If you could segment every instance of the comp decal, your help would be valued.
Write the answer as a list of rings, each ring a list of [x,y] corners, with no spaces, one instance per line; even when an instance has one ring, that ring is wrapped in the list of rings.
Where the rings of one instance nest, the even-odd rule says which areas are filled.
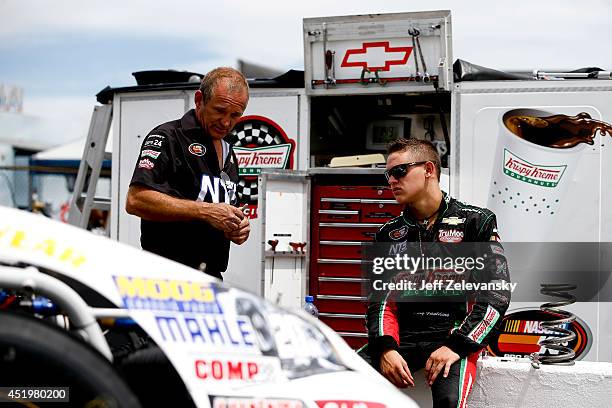
[[[269,382],[275,380],[277,374],[281,372],[280,360],[278,358],[262,357],[235,357],[226,358],[215,356],[208,357],[197,358],[194,362],[194,371],[196,378],[202,381],[218,383],[219,382],[227,382],[231,383],[236,382],[256,383]]]
[[[250,218],[257,218],[258,186],[258,176],[262,169],[294,169],[295,140],[289,138],[281,126],[269,118],[255,115],[243,116],[233,130],[224,140],[233,145],[238,161],[240,180],[237,187],[238,198],[241,203],[246,203],[247,207],[245,211]]]
[[[217,299],[215,288],[207,283],[175,280],[143,278],[139,277],[113,276],[115,284],[125,307],[129,309],[203,313],[216,314],[222,314],[223,310]]]
[[[554,320],[559,316],[537,309],[523,309],[506,314],[502,321],[501,333],[497,341],[488,346],[488,352],[494,356],[505,357],[518,356],[523,357],[535,352],[542,352],[543,348],[539,345],[540,341],[548,338],[561,337],[560,333],[542,327],[542,322]],[[593,342],[593,337],[591,331],[585,322],[577,317],[574,322],[568,323],[560,326],[576,333],[576,339],[568,343],[567,347],[573,349],[576,354],[576,358],[579,359],[587,354]],[[547,354],[557,354],[555,350],[546,350]]]

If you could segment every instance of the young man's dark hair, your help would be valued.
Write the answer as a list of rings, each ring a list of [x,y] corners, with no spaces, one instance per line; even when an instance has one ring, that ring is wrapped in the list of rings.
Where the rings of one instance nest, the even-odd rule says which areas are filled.
[[[387,151],[388,154],[410,150],[416,154],[419,160],[430,161],[434,164],[438,180],[440,180],[441,168],[441,163],[439,155],[436,148],[430,141],[412,138],[408,139],[400,138],[388,144]]]

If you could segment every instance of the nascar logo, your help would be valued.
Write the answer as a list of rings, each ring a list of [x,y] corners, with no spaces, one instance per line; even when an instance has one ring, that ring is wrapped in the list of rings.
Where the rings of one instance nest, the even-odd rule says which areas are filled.
[[[504,149],[504,174],[521,181],[535,185],[546,187],[556,187],[560,180],[567,166],[566,165],[550,166],[536,165],[522,159],[506,149]]]
[[[562,333],[542,327],[542,323],[557,319],[556,315],[537,309],[525,309],[507,314],[503,319],[501,333],[497,341],[488,345],[488,352],[493,356],[527,356],[533,353],[543,352],[543,347],[539,344],[543,340],[562,336]],[[573,349],[578,359],[589,351],[592,341],[592,333],[586,324],[578,318],[572,322],[558,326],[576,333],[576,338],[568,343],[567,347]],[[557,354],[555,350],[547,349],[548,354]]]
[[[278,169],[285,168],[288,162],[291,149],[291,144],[281,144],[272,146],[247,148],[245,147],[233,147],[238,159],[239,175],[252,175],[260,174],[261,170],[265,168],[270,169]]]

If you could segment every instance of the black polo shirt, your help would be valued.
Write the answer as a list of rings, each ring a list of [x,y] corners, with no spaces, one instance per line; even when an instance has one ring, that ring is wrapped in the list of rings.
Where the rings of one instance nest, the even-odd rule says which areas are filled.
[[[235,203],[238,174],[237,160],[231,145],[223,141],[224,168],[219,168],[217,156],[212,140],[196,120],[195,112],[192,108],[181,119],[162,124],[152,130],[143,141],[130,185],[141,185],[176,198],[213,203]],[[146,250],[198,269],[202,263],[206,263],[206,271],[212,275],[220,277],[220,273],[227,269],[230,241],[224,237],[223,232],[202,221],[168,222],[149,221],[142,219],[141,224],[141,247]],[[222,176],[222,171],[230,178]]]

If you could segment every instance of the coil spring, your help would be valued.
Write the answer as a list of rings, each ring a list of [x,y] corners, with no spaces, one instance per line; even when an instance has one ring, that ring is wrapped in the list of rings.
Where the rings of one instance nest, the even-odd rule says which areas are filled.
[[[549,302],[543,304],[539,307],[543,311],[559,317],[558,319],[548,321],[540,323],[542,327],[560,334],[560,336],[544,339],[538,343],[545,348],[541,353],[532,353],[530,357],[533,368],[539,368],[540,364],[570,365],[574,365],[575,354],[574,350],[562,344],[572,341],[576,338],[576,334],[572,331],[560,326],[566,324],[573,322],[576,318],[574,314],[568,311],[558,308],[575,303],[576,297],[567,292],[577,289],[577,286],[572,284],[541,284],[540,292],[545,295],[558,297],[563,299],[557,301]],[[547,354],[547,350],[555,350],[558,354]]]

